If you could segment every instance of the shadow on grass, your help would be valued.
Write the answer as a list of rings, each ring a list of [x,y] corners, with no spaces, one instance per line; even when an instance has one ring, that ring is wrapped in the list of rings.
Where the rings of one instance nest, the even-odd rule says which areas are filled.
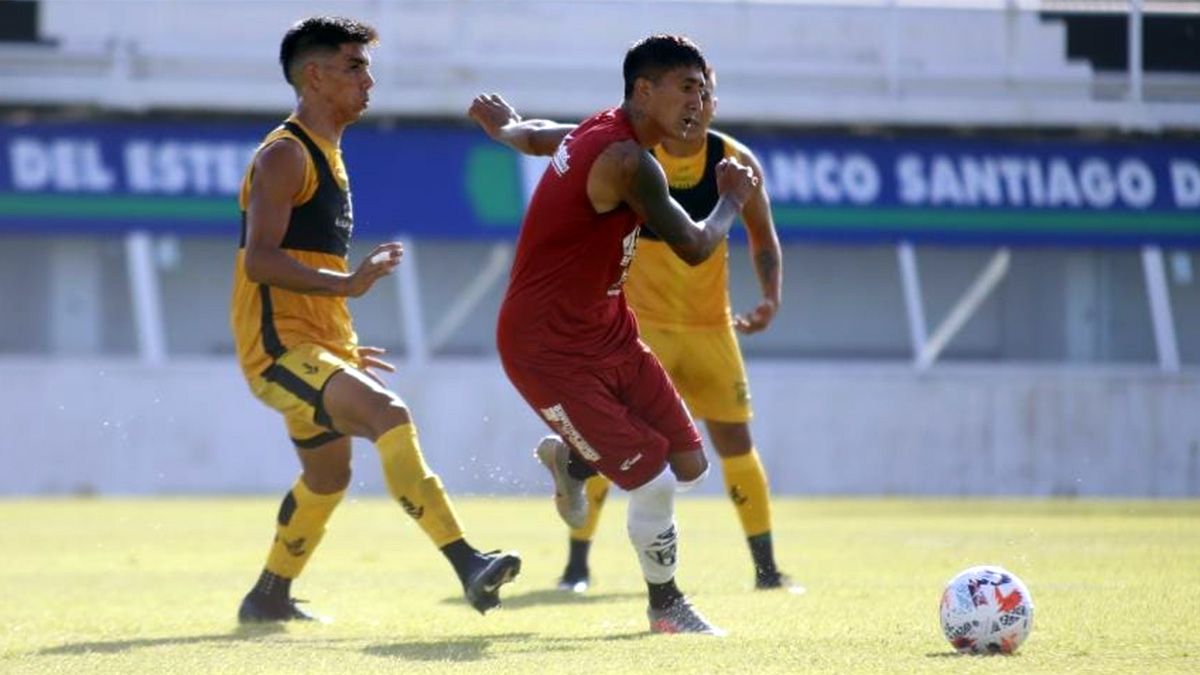
[[[543,589],[516,594],[502,595],[502,609],[514,610],[537,606],[560,605],[580,605],[618,602],[632,599],[645,598],[645,592],[605,593],[591,593],[579,594],[567,591],[555,589]],[[462,604],[464,599],[460,595],[441,600],[442,604]]]
[[[370,655],[388,658],[396,658],[413,661],[441,661],[457,662],[478,661],[492,657],[488,652],[492,645],[499,642],[512,642],[528,640],[533,634],[528,633],[510,633],[506,634],[456,637],[430,640],[421,639],[366,647],[363,652]]]
[[[994,657],[1001,658],[1016,658],[1017,654],[1013,653],[993,652],[988,652],[973,654],[960,653],[956,651],[950,651],[946,652],[932,652],[925,655],[928,658],[962,658],[966,659],[973,658],[990,658]]]
[[[183,636],[70,643],[37,651],[37,656],[119,653],[136,649],[152,647],[210,643],[223,643],[253,640],[285,632],[287,627],[279,624],[239,625],[233,632],[203,635]]]
[[[578,651],[588,643],[651,638],[651,633],[642,632],[594,637],[569,638],[565,637],[551,637],[524,632],[492,635],[453,637],[433,640],[423,639],[368,646],[362,651],[366,654],[380,657],[416,661],[472,662],[495,658],[490,652],[492,646],[499,643],[517,643],[519,652],[538,653]]]

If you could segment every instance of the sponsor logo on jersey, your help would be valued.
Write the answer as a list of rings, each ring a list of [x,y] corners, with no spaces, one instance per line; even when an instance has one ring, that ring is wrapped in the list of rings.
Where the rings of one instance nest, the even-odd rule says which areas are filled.
[[[585,459],[592,462],[599,461],[600,456],[581,435],[570,420],[561,404],[557,404],[553,406],[540,409],[541,414],[559,434],[563,438]]]
[[[558,176],[563,176],[569,169],[569,154],[567,148],[567,144],[573,139],[569,134],[563,138],[551,159],[551,165]]]

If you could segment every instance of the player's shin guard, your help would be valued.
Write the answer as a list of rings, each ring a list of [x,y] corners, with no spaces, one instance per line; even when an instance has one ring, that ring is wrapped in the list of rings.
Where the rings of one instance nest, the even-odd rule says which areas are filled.
[[[645,579],[652,584],[661,584],[671,581],[674,577],[677,565],[677,536],[673,508],[676,480],[674,474],[665,466],[660,474],[643,485],[630,491],[627,515],[627,531],[637,554]]]
[[[771,528],[768,483],[766,475],[757,452],[753,448],[746,454],[722,458],[722,463],[726,493],[734,505],[747,538],[769,532]]]
[[[298,576],[325,533],[325,527],[332,513],[344,495],[345,491],[323,495],[312,492],[299,478],[281,503],[277,519],[276,535],[271,548],[265,568],[267,572],[277,577],[290,580]]]
[[[432,473],[423,458],[414,424],[403,424],[390,429],[377,439],[376,444],[381,460],[386,481],[391,494],[408,514],[415,520],[436,546],[440,548],[463,537],[462,527],[438,476]]]
[[[570,530],[570,539],[578,541],[592,541],[598,525],[599,516],[609,491],[610,481],[602,475],[598,474],[586,480],[585,491],[589,505],[587,519],[582,527]]]

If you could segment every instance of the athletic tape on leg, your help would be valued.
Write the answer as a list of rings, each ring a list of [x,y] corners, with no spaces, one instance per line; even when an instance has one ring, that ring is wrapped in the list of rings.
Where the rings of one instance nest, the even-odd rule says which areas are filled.
[[[627,532],[636,552],[646,580],[652,583],[665,583],[674,578],[677,565],[677,532],[674,519],[673,504],[677,481],[669,468],[665,468],[660,474],[638,488],[631,490],[627,512]]]

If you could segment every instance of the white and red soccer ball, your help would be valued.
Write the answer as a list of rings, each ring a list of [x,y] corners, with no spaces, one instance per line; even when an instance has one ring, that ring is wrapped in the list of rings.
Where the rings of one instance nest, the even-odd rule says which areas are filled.
[[[1032,628],[1034,607],[1029,591],[1021,580],[1002,567],[985,565],[970,568],[958,574],[947,585],[942,595],[940,607],[941,624],[945,636],[958,652],[971,654],[1010,653],[1016,650],[1028,636]]]

